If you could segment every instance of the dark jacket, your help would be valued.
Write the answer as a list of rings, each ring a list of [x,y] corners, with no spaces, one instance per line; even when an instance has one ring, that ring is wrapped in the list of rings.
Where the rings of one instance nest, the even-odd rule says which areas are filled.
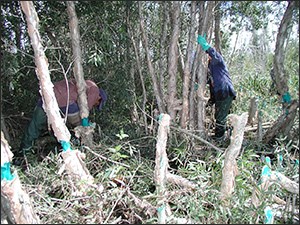
[[[212,77],[213,81],[213,94],[215,98],[216,101],[220,101],[225,99],[229,96],[233,96],[235,100],[236,94],[227,67],[221,54],[217,52],[214,48],[210,47],[206,52],[210,55],[211,59],[209,62],[208,67]]]

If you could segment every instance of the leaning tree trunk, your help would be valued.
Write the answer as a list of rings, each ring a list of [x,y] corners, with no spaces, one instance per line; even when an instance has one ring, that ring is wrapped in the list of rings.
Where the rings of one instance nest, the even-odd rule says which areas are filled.
[[[262,139],[264,143],[268,143],[280,134],[283,134],[284,136],[288,135],[289,131],[291,128],[297,112],[297,108],[299,108],[299,101],[295,100],[293,100],[291,104],[286,108],[286,112],[282,113],[273,124],[264,134],[262,138]]]
[[[289,91],[288,84],[287,79],[288,81],[288,76],[284,68],[284,63],[285,51],[284,53],[285,48],[284,48],[288,34],[289,30],[289,27],[292,22],[292,19],[293,11],[296,7],[297,1],[289,1],[288,5],[281,22],[277,36],[276,42],[274,59],[273,64],[275,80],[275,82],[277,89],[278,93],[282,96]]]
[[[174,119],[175,121],[176,113],[176,109],[177,111],[179,105],[179,101],[177,98],[177,81],[178,59],[178,48],[177,43],[179,38],[180,26],[180,2],[173,1],[172,4],[171,16],[172,20],[172,26],[173,30],[172,31],[169,50],[168,57],[168,72],[169,76],[168,85],[168,96],[167,105],[168,113],[173,121]]]
[[[48,119],[48,123],[52,128],[56,137],[59,142],[70,142],[70,134],[61,116],[59,111],[59,107],[55,96],[53,88],[53,84],[51,81],[50,75],[48,67],[48,61],[45,55],[43,46],[41,45],[42,41],[38,29],[38,25],[39,19],[32,2],[30,1],[20,1],[22,9],[26,15],[26,19],[28,28],[28,32],[31,40],[31,42],[34,52],[36,68],[36,73],[39,80],[40,87],[40,91],[43,101],[43,108],[46,113]]]
[[[48,62],[44,52],[38,28],[38,17],[32,1],[20,1],[23,10],[26,15],[29,36],[30,36],[32,46],[34,51],[37,77],[40,79],[40,90],[43,101],[43,107],[48,119],[48,123],[52,128],[57,139],[61,144],[63,148],[62,156],[65,164],[61,168],[65,168],[71,180],[75,181],[78,189],[74,191],[74,195],[79,195],[86,194],[88,187],[95,187],[93,177],[89,173],[82,160],[83,156],[79,151],[72,151],[70,144],[70,134],[59,112],[59,107],[54,92],[48,67]]]
[[[182,129],[186,129],[189,116],[189,93],[191,74],[191,62],[193,55],[193,50],[195,41],[194,38],[195,31],[196,25],[195,27],[196,19],[196,1],[192,1],[191,4],[190,14],[191,18],[188,42],[186,53],[186,60],[184,64],[183,82],[182,99],[182,106],[181,119],[180,124]]]
[[[288,80],[288,75],[285,70],[284,67],[285,48],[284,48],[286,40],[287,39],[290,27],[289,27],[292,21],[293,12],[299,4],[297,1],[289,1],[288,5],[281,22],[278,33],[276,42],[274,59],[273,63],[274,73],[274,78],[275,84],[277,88],[277,92],[281,96],[283,104],[283,110],[282,114],[270,129],[266,133],[263,138],[264,142],[268,142],[272,140],[276,136],[281,133],[285,135],[289,133],[289,129],[291,129],[291,125],[295,119],[296,113],[292,113],[291,106],[293,109],[291,97],[289,93]],[[299,107],[298,103],[293,103],[298,107]],[[279,126],[281,128],[278,130]]]

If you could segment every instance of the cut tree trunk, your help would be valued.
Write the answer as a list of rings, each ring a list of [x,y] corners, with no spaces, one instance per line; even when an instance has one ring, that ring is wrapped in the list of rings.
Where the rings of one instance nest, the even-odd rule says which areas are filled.
[[[168,159],[166,151],[166,148],[169,130],[170,122],[171,117],[167,114],[161,114],[160,117],[158,132],[157,136],[156,153],[155,165],[154,178],[157,190],[158,200],[158,204],[157,202],[158,208],[157,210],[158,214],[158,220],[159,224],[165,224],[166,222],[167,216],[166,209],[168,206],[167,200],[165,196],[167,191],[166,189],[167,175],[167,171],[169,166]]]
[[[255,121],[256,118],[257,120],[257,107],[258,105],[257,98],[253,97],[254,98],[251,98],[249,110],[248,115],[249,115],[248,118],[247,124],[253,126],[253,125]]]
[[[245,126],[247,122],[248,113],[243,113],[243,114],[239,116],[234,114],[228,115],[228,119],[233,127],[233,130],[232,135],[230,138],[230,144],[226,150],[225,153],[224,166],[222,172],[222,180],[220,192],[221,192],[221,200],[226,200],[226,198],[230,197],[234,190],[235,182],[235,177],[236,177],[238,173],[238,169],[236,161],[236,159],[239,155],[242,144]]]
[[[39,224],[40,222],[38,217],[34,211],[31,202],[29,195],[25,192],[23,188],[17,173],[16,171],[12,176],[12,180],[8,180],[2,177],[2,170],[1,172],[1,224],[6,221],[7,223],[20,224]],[[10,163],[12,159],[13,155],[10,149],[11,148],[8,143],[4,136],[3,132],[1,130],[1,170],[5,163]]]

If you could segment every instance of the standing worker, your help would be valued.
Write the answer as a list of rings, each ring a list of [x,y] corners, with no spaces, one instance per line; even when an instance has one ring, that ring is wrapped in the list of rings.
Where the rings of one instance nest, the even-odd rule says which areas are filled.
[[[216,141],[221,141],[225,139],[226,124],[228,115],[233,101],[236,97],[236,93],[233,86],[227,67],[221,54],[208,44],[204,36],[199,35],[197,41],[201,46],[203,50],[207,53],[209,58],[208,69],[212,79],[209,82],[211,94],[211,98],[208,103],[215,104],[215,123],[216,121],[215,129],[215,133],[213,137]]]
[[[78,96],[76,81],[73,79],[68,81],[62,80],[54,83],[54,91],[62,116],[66,116],[67,116],[67,123],[74,127],[81,125],[81,120],[78,103],[77,104]],[[47,116],[42,106],[43,102],[41,97],[40,97],[35,108],[33,112],[32,118],[26,129],[23,137],[21,141],[19,152],[15,153],[15,157],[19,157],[23,158],[26,153],[31,149],[33,145],[35,140],[40,136],[43,130],[47,129]],[[96,109],[100,111],[104,105],[107,99],[107,95],[105,91],[97,86],[94,82],[90,80],[86,80],[86,89],[88,108],[90,110],[95,107]],[[68,109],[67,115],[66,115],[66,111],[67,107]],[[67,88],[67,81],[69,86]]]

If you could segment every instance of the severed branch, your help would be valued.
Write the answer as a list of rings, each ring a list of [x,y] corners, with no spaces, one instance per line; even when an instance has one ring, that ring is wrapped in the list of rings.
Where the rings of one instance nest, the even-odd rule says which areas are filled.
[[[194,190],[195,188],[196,190],[196,185],[192,182],[187,179],[177,175],[173,174],[172,174],[169,172],[168,171],[166,175],[167,181],[185,188]]]
[[[156,213],[156,208],[147,201],[143,199],[142,200],[140,199],[130,192],[130,189],[127,189],[127,193],[130,198],[133,199],[134,203],[145,212],[145,214],[151,217],[153,217]]]
[[[266,167],[268,167],[266,164],[263,169],[267,169],[268,170],[265,170],[270,172],[267,174],[263,174],[262,177],[261,181],[262,181],[258,188],[255,188],[254,192],[252,194],[252,202],[255,207],[258,207],[261,203],[260,201],[261,191],[265,191],[268,190],[271,185],[275,183],[279,184],[282,188],[294,194],[298,194],[299,196],[299,184],[296,182],[291,180],[284,175],[276,171],[272,171]],[[275,195],[272,195],[272,200],[279,204],[283,204],[286,203]]]
[[[191,133],[184,129],[173,127],[175,126],[169,126],[173,129],[184,133],[190,136],[191,136],[196,139],[207,145],[216,150],[220,152],[224,152],[223,150],[217,147],[209,142],[198,136]]]

